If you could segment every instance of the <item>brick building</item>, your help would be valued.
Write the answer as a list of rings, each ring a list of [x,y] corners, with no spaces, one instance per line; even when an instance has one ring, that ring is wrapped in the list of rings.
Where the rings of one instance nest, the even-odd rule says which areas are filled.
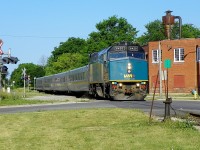
[[[161,65],[162,71],[167,70],[164,66],[164,63],[166,59],[170,59],[171,61],[171,68],[168,69],[168,84],[169,92],[174,93],[189,93],[194,89],[200,91],[200,64],[199,66],[200,60],[200,39],[196,39],[192,38],[188,39],[166,40],[160,41],[160,47],[159,45],[159,41],[151,42],[149,42],[148,63],[149,61],[149,93],[153,93],[156,86],[156,92],[159,92],[160,83],[158,74],[159,70],[159,46],[161,50]],[[164,94],[166,87],[166,80],[162,80],[162,90]]]

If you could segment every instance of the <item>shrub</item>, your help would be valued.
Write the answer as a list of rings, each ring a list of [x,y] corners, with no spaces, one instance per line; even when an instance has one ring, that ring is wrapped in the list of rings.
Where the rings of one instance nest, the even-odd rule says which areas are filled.
[[[0,99],[3,100],[16,100],[21,98],[20,95],[14,92],[12,93],[0,92]]]

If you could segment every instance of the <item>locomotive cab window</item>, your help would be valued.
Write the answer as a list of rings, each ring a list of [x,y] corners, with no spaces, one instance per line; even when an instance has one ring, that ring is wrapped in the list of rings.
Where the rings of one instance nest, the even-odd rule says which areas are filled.
[[[144,53],[138,52],[131,52],[129,51],[127,56],[130,57],[132,57],[140,59],[145,59],[145,57]]]
[[[140,59],[145,59],[145,53],[143,49],[139,46],[135,45],[136,46],[128,46],[127,56],[130,57],[132,57]]]
[[[126,57],[126,52],[111,52],[110,54],[109,52],[109,57],[110,59],[115,58],[119,58]]]

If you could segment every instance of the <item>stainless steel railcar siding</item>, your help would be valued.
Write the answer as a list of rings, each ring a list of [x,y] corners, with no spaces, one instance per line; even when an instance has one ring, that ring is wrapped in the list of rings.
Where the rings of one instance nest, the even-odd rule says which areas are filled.
[[[68,87],[67,83],[69,82],[67,81],[68,77],[67,79],[69,72],[65,72],[63,73],[57,74],[53,76],[54,91],[64,92],[68,91]]]
[[[103,69],[103,64],[102,64],[98,62],[96,63],[90,64],[89,73],[90,80],[89,78],[90,83],[103,83],[104,81],[103,75],[103,71],[104,67]]]
[[[88,66],[84,66],[84,67],[79,68],[69,71],[69,75],[68,73],[69,78],[68,85],[69,91],[76,92],[84,92],[89,91],[88,73]]]

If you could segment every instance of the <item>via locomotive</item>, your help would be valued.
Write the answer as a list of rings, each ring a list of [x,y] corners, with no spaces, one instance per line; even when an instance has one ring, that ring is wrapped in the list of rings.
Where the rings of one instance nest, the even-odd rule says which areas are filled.
[[[86,92],[96,97],[100,97],[109,98],[116,100],[144,100],[147,93],[148,84],[148,66],[147,61],[145,58],[145,52],[143,48],[136,44],[129,42],[121,42],[95,53],[90,54],[89,64],[85,66],[69,71],[48,76],[41,77],[36,79],[36,90],[46,92],[58,92],[77,93],[81,93]]]

